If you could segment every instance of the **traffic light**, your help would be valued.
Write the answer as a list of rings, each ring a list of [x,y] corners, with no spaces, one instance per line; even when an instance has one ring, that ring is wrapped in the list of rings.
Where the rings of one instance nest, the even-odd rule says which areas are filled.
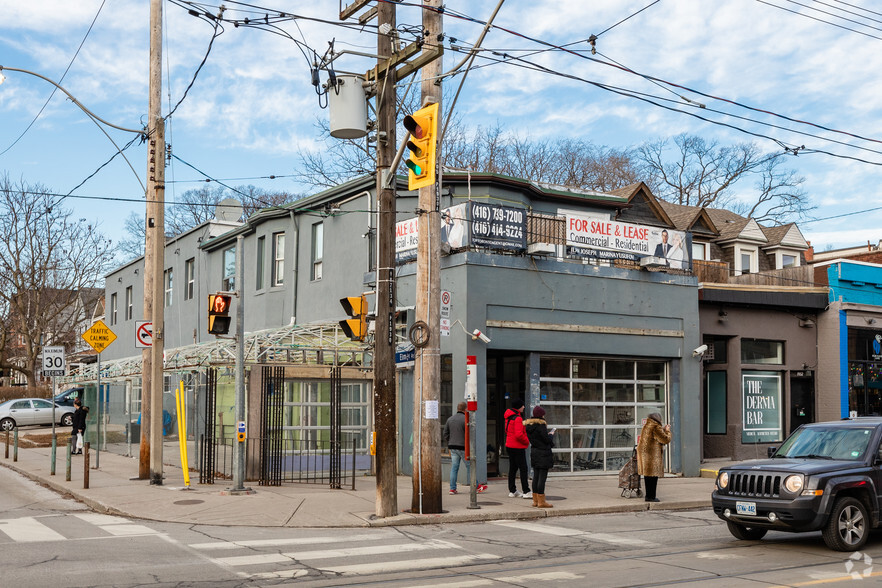
[[[430,186],[435,183],[436,151],[439,103],[433,103],[404,118],[404,126],[411,134],[411,138],[407,143],[410,154],[405,163],[409,170],[408,177],[408,189],[413,190],[426,186]]]
[[[229,314],[231,299],[231,295],[219,294],[208,294],[208,333],[215,335],[222,335],[229,333],[232,318]]]
[[[368,308],[365,295],[340,298],[340,302],[344,310],[351,318],[339,322],[343,331],[351,340],[358,341],[364,341],[367,333],[367,320]]]

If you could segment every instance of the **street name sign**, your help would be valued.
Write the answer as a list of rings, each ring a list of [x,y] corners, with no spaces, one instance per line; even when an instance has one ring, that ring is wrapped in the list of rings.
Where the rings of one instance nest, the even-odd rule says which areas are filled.
[[[94,349],[96,353],[100,353],[112,343],[117,337],[102,320],[97,320],[81,337]]]

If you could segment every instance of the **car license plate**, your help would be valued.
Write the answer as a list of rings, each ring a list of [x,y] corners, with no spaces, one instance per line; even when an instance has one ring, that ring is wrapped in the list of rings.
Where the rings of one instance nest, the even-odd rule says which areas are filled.
[[[741,515],[749,515],[754,516],[757,514],[756,509],[756,503],[752,502],[740,502],[736,502],[736,514]]]

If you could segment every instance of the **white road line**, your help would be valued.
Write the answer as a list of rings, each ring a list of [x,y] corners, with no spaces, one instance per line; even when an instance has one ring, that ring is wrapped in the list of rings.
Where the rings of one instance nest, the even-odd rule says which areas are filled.
[[[303,537],[236,541],[225,541],[190,544],[188,546],[195,549],[204,550],[230,550],[245,547],[271,547],[291,545],[312,545],[336,543],[345,543],[359,541],[375,541],[393,535],[389,533],[378,534],[352,535],[347,537]]]
[[[656,547],[658,544],[626,536],[582,531],[561,527],[536,523],[517,521],[490,521],[491,524],[526,530],[534,532],[564,537],[579,537],[594,541],[620,545],[626,545],[638,547]]]
[[[439,549],[463,549],[457,545],[442,541],[430,541],[422,543],[418,543],[347,548],[332,550],[323,550],[289,553],[284,554],[298,561],[365,556],[419,551]]]
[[[0,531],[6,534],[12,541],[25,543],[26,542],[39,542],[64,541],[65,537],[31,517],[22,517],[24,518],[0,520]]]
[[[445,583],[441,584],[437,583],[427,584],[422,584],[413,588],[425,587],[426,588],[474,588],[474,587],[491,585],[496,583],[496,581],[491,579],[475,579],[477,580],[460,581],[449,583]]]
[[[499,558],[498,556],[487,554],[473,554],[469,555],[399,561],[381,562],[355,565],[333,566],[315,566],[321,570],[353,575],[364,574],[389,573],[420,569],[455,567]]]
[[[119,525],[104,525],[100,526],[101,529],[115,536],[120,536],[151,535],[158,534],[158,532],[143,525],[131,524],[121,524]]]
[[[249,556],[240,556],[224,558],[218,558],[211,560],[221,565],[234,567],[250,565],[260,565],[274,563],[291,562],[291,558],[283,554],[258,554]]]
[[[583,579],[584,576],[567,572],[547,572],[512,576],[498,577],[494,577],[494,580],[509,583],[516,584],[534,581],[569,581]]]
[[[310,571],[303,569],[297,569],[293,570],[282,570],[275,572],[265,572],[250,574],[248,577],[256,579],[291,579],[301,577],[307,575]]]
[[[83,521],[96,526],[116,525],[125,524],[130,522],[127,518],[95,513],[83,513],[72,515]]]

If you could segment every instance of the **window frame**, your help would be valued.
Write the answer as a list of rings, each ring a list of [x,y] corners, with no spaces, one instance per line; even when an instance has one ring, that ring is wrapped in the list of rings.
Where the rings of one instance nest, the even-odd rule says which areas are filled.
[[[265,241],[265,236],[261,236],[257,238],[256,253],[256,264],[255,287],[258,291],[264,289],[264,275]]]
[[[322,279],[323,267],[323,222],[319,222],[312,225],[311,236],[311,281],[319,281]]]
[[[735,254],[734,258],[736,262],[736,268],[735,275],[738,276],[746,273],[751,274],[758,273],[758,249],[754,247],[737,246],[735,249]],[[742,265],[743,260],[742,258],[743,254],[749,256],[749,268],[745,271]]]
[[[277,232],[272,234],[272,260],[271,283],[273,287],[284,286],[285,236],[285,232]]]
[[[222,257],[222,291],[231,292],[235,291],[236,286],[235,282],[236,274],[236,247],[233,246],[223,250]],[[232,268],[232,274],[228,273],[228,269]]]
[[[110,319],[111,325],[117,324],[118,320],[118,293],[112,293],[110,303]]]
[[[173,268],[170,267],[163,272],[164,307],[171,307],[173,302]]]
[[[132,320],[133,316],[133,286],[128,286],[125,291],[126,311],[126,321]]]
[[[185,282],[184,299],[189,300],[193,299],[195,294],[195,257],[185,260]]]

